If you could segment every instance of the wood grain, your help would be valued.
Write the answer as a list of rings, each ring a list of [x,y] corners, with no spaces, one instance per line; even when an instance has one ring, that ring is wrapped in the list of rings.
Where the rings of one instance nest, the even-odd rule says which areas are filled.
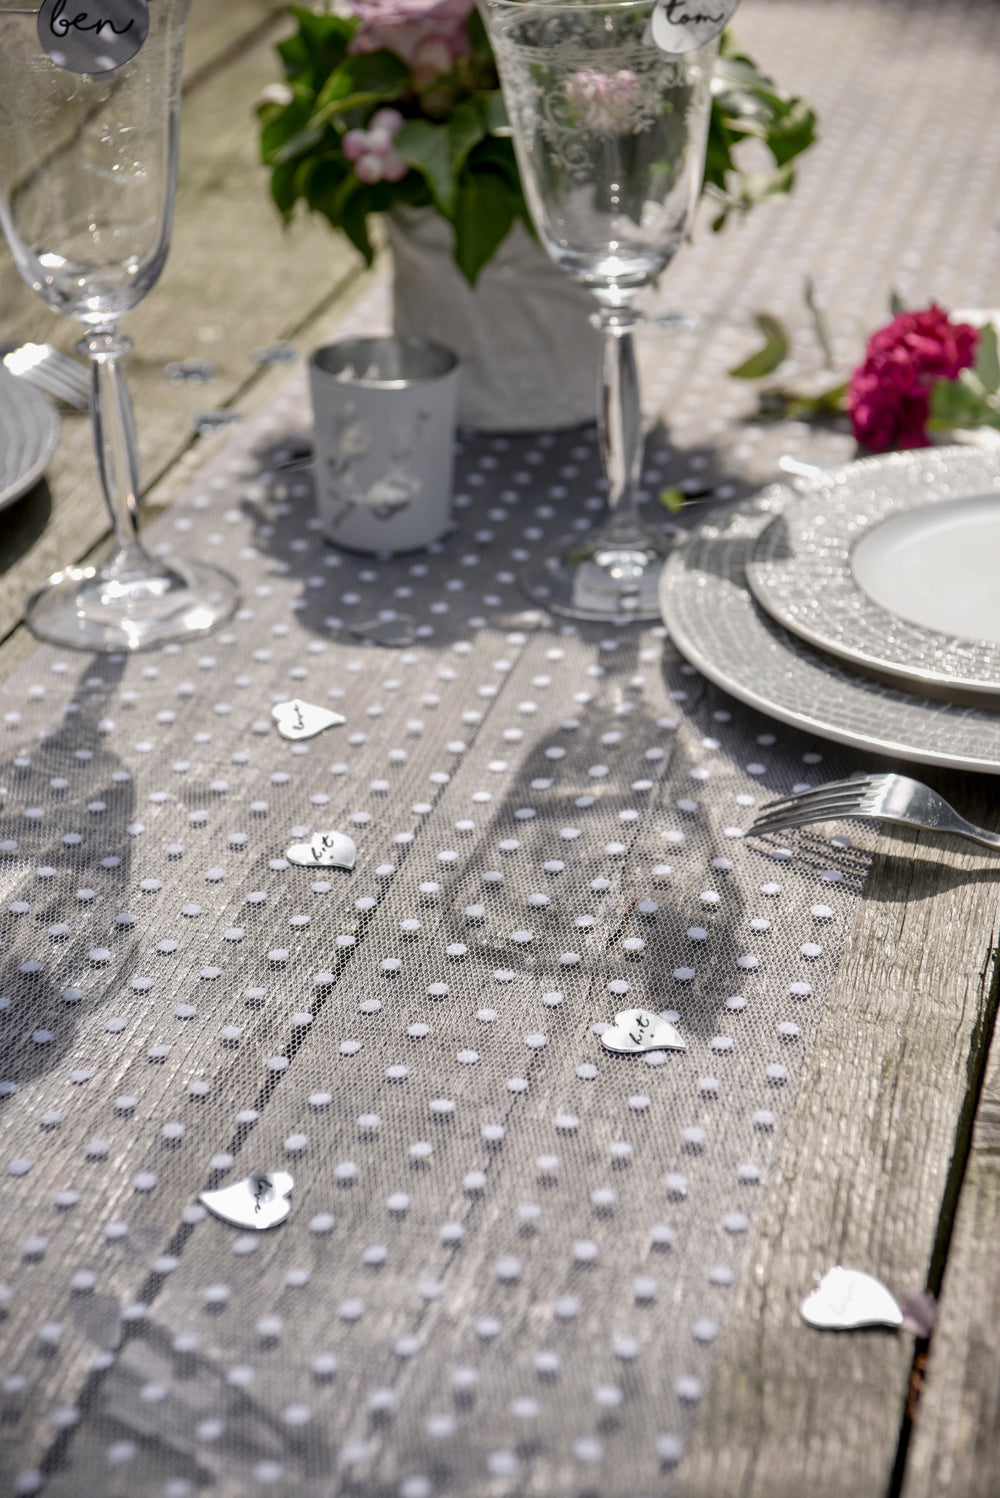
[[[995,1331],[1000,1322],[1000,1274],[996,1247],[1000,1239],[1000,1044],[994,1037],[977,1110],[966,1171],[948,1251],[939,1311],[916,1413],[902,1493],[905,1498],[990,1498],[1000,1490],[1000,1352]]]
[[[883,838],[809,1065],[801,1099],[772,1179],[736,1312],[721,1339],[714,1378],[694,1443],[679,1473],[676,1498],[801,1498],[883,1498],[890,1490],[913,1360],[913,1338],[877,1332],[839,1336],[809,1329],[799,1320],[798,1302],[836,1262],[873,1273],[898,1294],[931,1284],[940,1228],[954,1210],[955,1172],[962,1164],[962,1127],[974,1098],[992,1024],[991,959],[1000,906],[993,861],[954,841],[902,833]],[[991,795],[965,777],[944,777],[938,784],[976,820],[997,822]],[[924,1421],[953,1419],[950,1392],[939,1379],[921,1404],[917,1436]],[[978,1263],[956,1271],[957,1282],[971,1288]],[[982,1392],[986,1401],[995,1396],[995,1376]]]

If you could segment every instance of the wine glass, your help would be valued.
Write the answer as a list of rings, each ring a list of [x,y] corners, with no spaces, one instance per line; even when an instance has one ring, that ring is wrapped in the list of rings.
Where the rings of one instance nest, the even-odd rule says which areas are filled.
[[[168,252],[176,187],[182,55],[189,0],[155,0],[148,6],[149,32],[140,50],[119,66],[89,73],[71,71],[43,50],[38,10],[5,8],[0,0],[0,221],[21,276],[49,306],[74,318],[85,330],[77,350],[91,360],[92,420],[101,486],[111,519],[114,551],[104,565],[65,568],[31,597],[25,613],[36,636],[59,645],[99,651],[137,650],[205,633],[230,615],[237,604],[236,583],[227,573],[199,562],[151,558],[138,541],[139,482],[134,418],[121,360],[133,345],[119,331],[120,321],[156,284]],[[114,60],[97,56],[95,68]]]
[[[638,381],[632,335],[641,322],[634,298],[665,269],[688,233],[700,193],[710,109],[710,90],[717,40],[683,55],[666,54],[651,39],[652,0],[479,0],[497,64],[527,203],[543,246],[559,268],[593,293],[604,339],[598,423],[610,515],[583,539],[563,539],[537,553],[521,577],[531,597],[559,614],[586,620],[657,618],[657,581],[669,540],[643,524],[636,504],[643,445]]]

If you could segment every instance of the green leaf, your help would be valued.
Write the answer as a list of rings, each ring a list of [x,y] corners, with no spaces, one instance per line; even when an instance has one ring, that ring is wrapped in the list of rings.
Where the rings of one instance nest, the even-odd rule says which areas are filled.
[[[987,323],[980,331],[974,368],[975,372],[985,391],[995,395],[1000,389],[1000,353],[996,329],[992,323]]]
[[[659,503],[665,507],[671,514],[677,514],[682,510],[686,502],[686,495],[680,488],[664,488],[659,493],[658,497]]]
[[[447,124],[452,176],[457,180],[471,151],[485,137],[488,128],[482,110],[477,103],[471,100],[460,102],[451,112]]]
[[[332,222],[343,231],[351,242],[359,251],[369,266],[374,262],[374,250],[367,231],[367,216],[370,209],[367,190],[352,177],[343,184],[330,217]]]
[[[894,288],[890,295],[890,310],[892,317],[896,317],[906,311],[906,304]]]
[[[458,199],[454,218],[456,263],[471,285],[475,285],[479,273],[506,236],[519,212],[519,194],[515,195],[502,173],[485,170],[466,173]]]
[[[987,391],[974,371],[966,370],[954,381],[942,380],[935,383],[931,393],[931,427],[938,430],[949,428],[966,429],[984,426],[1000,427],[1000,405],[995,394]]]
[[[275,167],[271,176],[271,196],[277,207],[287,222],[299,195],[296,189],[297,164],[289,163]]]
[[[482,97],[482,103],[486,128],[489,133],[494,135],[504,132],[509,132],[510,128],[509,121],[503,96],[501,90],[496,90]]]
[[[833,366],[834,361],[831,343],[823,314],[815,299],[815,286],[811,276],[807,276],[804,285],[804,298],[812,319],[814,331],[818,342],[823,353],[825,362],[829,369]]]
[[[449,219],[453,212],[456,188],[448,124],[436,124],[424,119],[413,119],[402,126],[395,139],[395,148],[398,154],[421,174],[427,182],[439,211]]]
[[[331,156],[326,158],[309,158],[296,165],[295,189],[297,196],[304,198],[311,209],[324,215],[334,227],[340,227],[340,215],[345,194],[360,186],[348,164],[341,158]]]
[[[327,127],[322,123],[308,122],[289,135],[281,143],[272,145],[272,141],[281,132],[276,129],[270,133],[266,125],[262,138],[262,147],[265,164],[277,166],[291,161],[298,157],[310,154],[321,144]]]
[[[758,379],[771,373],[786,359],[789,349],[789,339],[786,331],[779,320],[768,314],[758,314],[756,322],[765,340],[763,347],[743,363],[729,371],[731,376],[742,379]]]
[[[745,172],[740,174],[740,190],[738,204],[745,212],[760,203],[786,196],[790,192],[794,182],[794,167],[789,163],[775,171]]]
[[[395,53],[382,49],[373,52],[348,55],[329,77],[317,98],[317,118],[328,119],[337,114],[345,114],[353,109],[387,103],[399,97],[412,82],[409,67]]]
[[[841,382],[824,389],[811,392],[804,392],[789,388],[773,387],[760,392],[757,416],[763,421],[786,420],[826,420],[843,415],[846,408],[847,382]]]
[[[704,181],[711,195],[722,198],[723,209],[712,225],[715,231],[722,227],[731,211],[747,212],[758,203],[787,194],[794,184],[793,160],[815,142],[817,117],[805,101],[785,92],[740,51],[731,33],[725,32],[714,78]],[[750,138],[761,143],[772,158],[778,171],[746,171],[738,157],[739,146]]]
[[[290,13],[298,24],[298,32],[278,44],[276,49],[281,57],[288,80],[308,81],[314,94],[333,69],[343,60],[358,22],[354,19],[341,17],[331,13],[319,14],[300,8],[292,7]]]
[[[473,8],[469,21],[469,34],[473,57],[480,61],[493,62],[493,55],[485,25],[477,9]]]
[[[425,178],[439,211],[449,219],[453,217],[459,186],[459,178],[471,151],[487,136],[483,114],[476,101],[466,100],[454,107],[445,123],[435,123],[420,119],[408,121],[400,130],[395,141],[396,151]]]
[[[816,114],[802,99],[795,99],[787,108],[783,108],[765,133],[765,142],[777,165],[784,166],[816,141]]]

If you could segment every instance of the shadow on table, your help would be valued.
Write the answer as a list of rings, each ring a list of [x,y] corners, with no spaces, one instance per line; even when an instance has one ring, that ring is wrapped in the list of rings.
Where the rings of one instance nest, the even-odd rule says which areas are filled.
[[[0,1079],[21,1084],[57,1066],[70,1050],[78,1016],[127,983],[133,971],[138,926],[117,925],[111,916],[105,935],[95,935],[91,901],[107,901],[109,887],[127,890],[130,862],[128,825],[133,818],[134,792],[131,777],[106,747],[100,727],[125,665],[101,654],[81,666],[73,699],[79,709],[65,714],[61,728],[24,754],[10,754],[0,761],[0,783],[5,789],[0,817],[0,1006],[4,1008]],[[108,958],[99,956],[98,942],[103,942]]]
[[[32,549],[46,528],[52,513],[52,496],[47,484],[43,479],[18,500],[6,509],[0,529],[0,573],[6,572],[23,556]]]
[[[342,636],[382,613],[409,615],[417,624],[415,644],[442,649],[465,637],[486,612],[495,628],[518,629],[531,602],[520,590],[517,576],[534,551],[550,539],[573,533],[576,521],[592,525],[605,513],[596,427],[591,425],[562,432],[504,436],[469,432],[459,444],[455,473],[456,527],[446,538],[421,551],[391,558],[354,554],[335,547],[308,525],[315,518],[311,469],[279,467],[297,449],[287,443],[257,450],[263,497],[243,504],[256,529],[255,545],[285,572],[302,580],[297,612],[302,627],[313,634]],[[650,496],[643,509],[650,523],[681,534],[703,518],[721,486],[730,500],[746,493],[723,474],[720,455],[710,447],[677,452],[662,425],[658,424],[647,436],[643,483]],[[680,487],[691,497],[678,515],[659,503],[660,493]]]
[[[735,972],[745,908],[739,889],[728,886],[722,904],[710,914],[698,901],[710,860],[731,850],[723,834],[702,814],[684,816],[675,803],[692,792],[691,769],[698,760],[687,739],[658,724],[656,711],[629,690],[644,639],[628,631],[614,651],[601,656],[605,671],[594,699],[570,727],[537,739],[515,776],[503,776],[503,789],[477,837],[477,852],[452,884],[443,873],[441,930],[446,942],[463,942],[484,986],[483,1000],[495,999],[513,979],[532,979],[572,1001],[553,1011],[574,1027],[612,1019],[618,1008],[681,1009],[687,1036],[705,1041],[717,1034],[731,988],[724,988],[718,972]],[[704,682],[682,674],[682,662],[672,657],[661,666],[669,689],[687,692],[686,711],[697,718]],[[614,774],[616,755],[629,754],[629,764],[643,763],[636,749],[664,750],[670,760],[649,760],[651,785]],[[671,845],[663,836],[683,822],[690,851],[670,873]],[[708,928],[708,941],[696,948],[685,931],[696,922]],[[724,793],[725,767],[713,773],[714,796]],[[699,971],[693,982],[675,974],[690,964]],[[627,997],[608,988],[611,982],[628,983]],[[518,941],[515,932],[532,933],[530,942]],[[652,902],[656,908],[640,912],[641,902]]]

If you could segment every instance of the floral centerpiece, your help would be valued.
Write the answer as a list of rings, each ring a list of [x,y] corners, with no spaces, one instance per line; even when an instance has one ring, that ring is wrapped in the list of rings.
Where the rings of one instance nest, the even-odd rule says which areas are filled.
[[[455,263],[472,284],[518,220],[531,232],[491,47],[473,0],[344,0],[344,10],[291,9],[298,31],[278,46],[286,81],[272,90],[260,109],[262,158],[271,169],[271,190],[276,205],[287,218],[301,200],[344,232],[370,264],[372,258],[371,217],[397,206],[434,209],[453,229]],[[719,206],[713,227],[720,228],[729,214],[791,190],[795,159],[815,137],[815,115],[805,102],[784,92],[725,34],[716,76],[704,188]],[[753,139],[761,145],[766,166],[746,170],[735,159],[740,143]]]
[[[473,0],[338,0],[339,8],[290,10],[297,30],[278,47],[285,79],[270,89],[260,108],[262,160],[270,167],[273,202],[288,220],[300,202],[324,216],[372,263],[374,218],[383,214],[394,260],[393,310],[395,331],[432,337],[452,347],[462,359],[458,420],[497,431],[565,427],[595,418],[598,337],[588,321],[593,306],[587,292],[559,274],[538,245],[527,209],[490,43]],[[792,187],[795,158],[814,140],[815,118],[807,105],[783,92],[724,36],[716,83],[704,187],[717,205],[714,225]],[[593,80],[581,80],[592,111],[609,108]],[[741,143],[754,141],[757,161],[736,163]]]

